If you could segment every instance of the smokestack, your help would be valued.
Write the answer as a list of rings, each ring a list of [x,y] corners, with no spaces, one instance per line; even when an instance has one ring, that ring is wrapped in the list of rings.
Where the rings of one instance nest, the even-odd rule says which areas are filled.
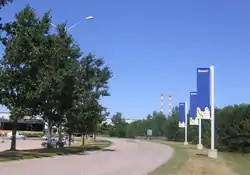
[[[161,93],[160,98],[160,112],[163,113],[164,111],[164,97],[163,93]]]

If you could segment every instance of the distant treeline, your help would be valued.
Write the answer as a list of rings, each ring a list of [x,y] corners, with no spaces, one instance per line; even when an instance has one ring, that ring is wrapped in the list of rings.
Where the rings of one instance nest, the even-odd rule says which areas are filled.
[[[215,126],[216,132],[215,138],[216,148],[221,151],[248,152],[250,152],[250,105],[246,104],[241,104],[239,105],[229,106],[222,108],[216,108],[215,113]],[[146,119],[142,120],[135,121],[129,124],[125,122],[125,120],[121,113],[116,113],[112,118],[113,125],[103,124],[100,130],[103,134],[107,134],[111,136],[118,137],[134,138],[138,136],[146,136],[148,128],[152,129],[154,137],[159,136],[163,136],[172,141],[184,141],[184,128],[178,128],[178,108],[176,107],[173,111],[171,116],[165,116],[163,113],[153,112],[153,114],[148,115]],[[209,147],[210,145],[210,120],[203,120],[202,125],[202,142],[204,146]],[[190,143],[197,144],[198,140],[198,126],[192,126],[188,125],[188,140]]]

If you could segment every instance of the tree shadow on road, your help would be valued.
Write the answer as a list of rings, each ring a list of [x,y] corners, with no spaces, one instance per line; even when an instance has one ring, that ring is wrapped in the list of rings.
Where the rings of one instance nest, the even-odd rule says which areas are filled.
[[[60,148],[46,148],[34,149],[24,150],[10,151],[6,151],[0,152],[0,162],[7,161],[17,160],[28,159],[39,158],[48,157],[72,155],[84,155],[86,151],[99,151],[97,150],[104,151],[114,151],[110,149],[104,149],[107,147],[111,144],[111,142],[102,140],[103,141],[97,141],[81,146],[76,146]]]
[[[102,149],[101,151],[108,152],[112,152],[117,150],[114,149]]]

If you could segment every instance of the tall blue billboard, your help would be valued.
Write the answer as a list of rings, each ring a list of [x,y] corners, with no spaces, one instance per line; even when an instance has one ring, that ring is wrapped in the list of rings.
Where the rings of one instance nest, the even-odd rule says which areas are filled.
[[[190,125],[199,125],[198,120],[196,116],[197,104],[197,92],[190,92],[190,116],[189,121]]]
[[[181,103],[179,103],[179,127],[181,128],[185,128],[185,121],[186,123],[185,119],[186,111],[186,106],[184,105],[187,105],[183,102]]]
[[[197,68],[197,104],[196,117],[199,119],[210,119],[210,68]]]

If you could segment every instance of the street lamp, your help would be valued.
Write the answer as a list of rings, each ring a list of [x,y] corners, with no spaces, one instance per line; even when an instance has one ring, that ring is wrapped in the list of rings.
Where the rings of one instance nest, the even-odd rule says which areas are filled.
[[[77,22],[73,25],[71,26],[67,29],[65,28],[66,31],[69,31],[70,30],[82,22],[83,21],[79,21]],[[84,18],[86,19],[84,20],[91,20],[95,18],[93,16],[89,16]],[[50,23],[53,27],[57,27],[58,26],[52,23]]]

